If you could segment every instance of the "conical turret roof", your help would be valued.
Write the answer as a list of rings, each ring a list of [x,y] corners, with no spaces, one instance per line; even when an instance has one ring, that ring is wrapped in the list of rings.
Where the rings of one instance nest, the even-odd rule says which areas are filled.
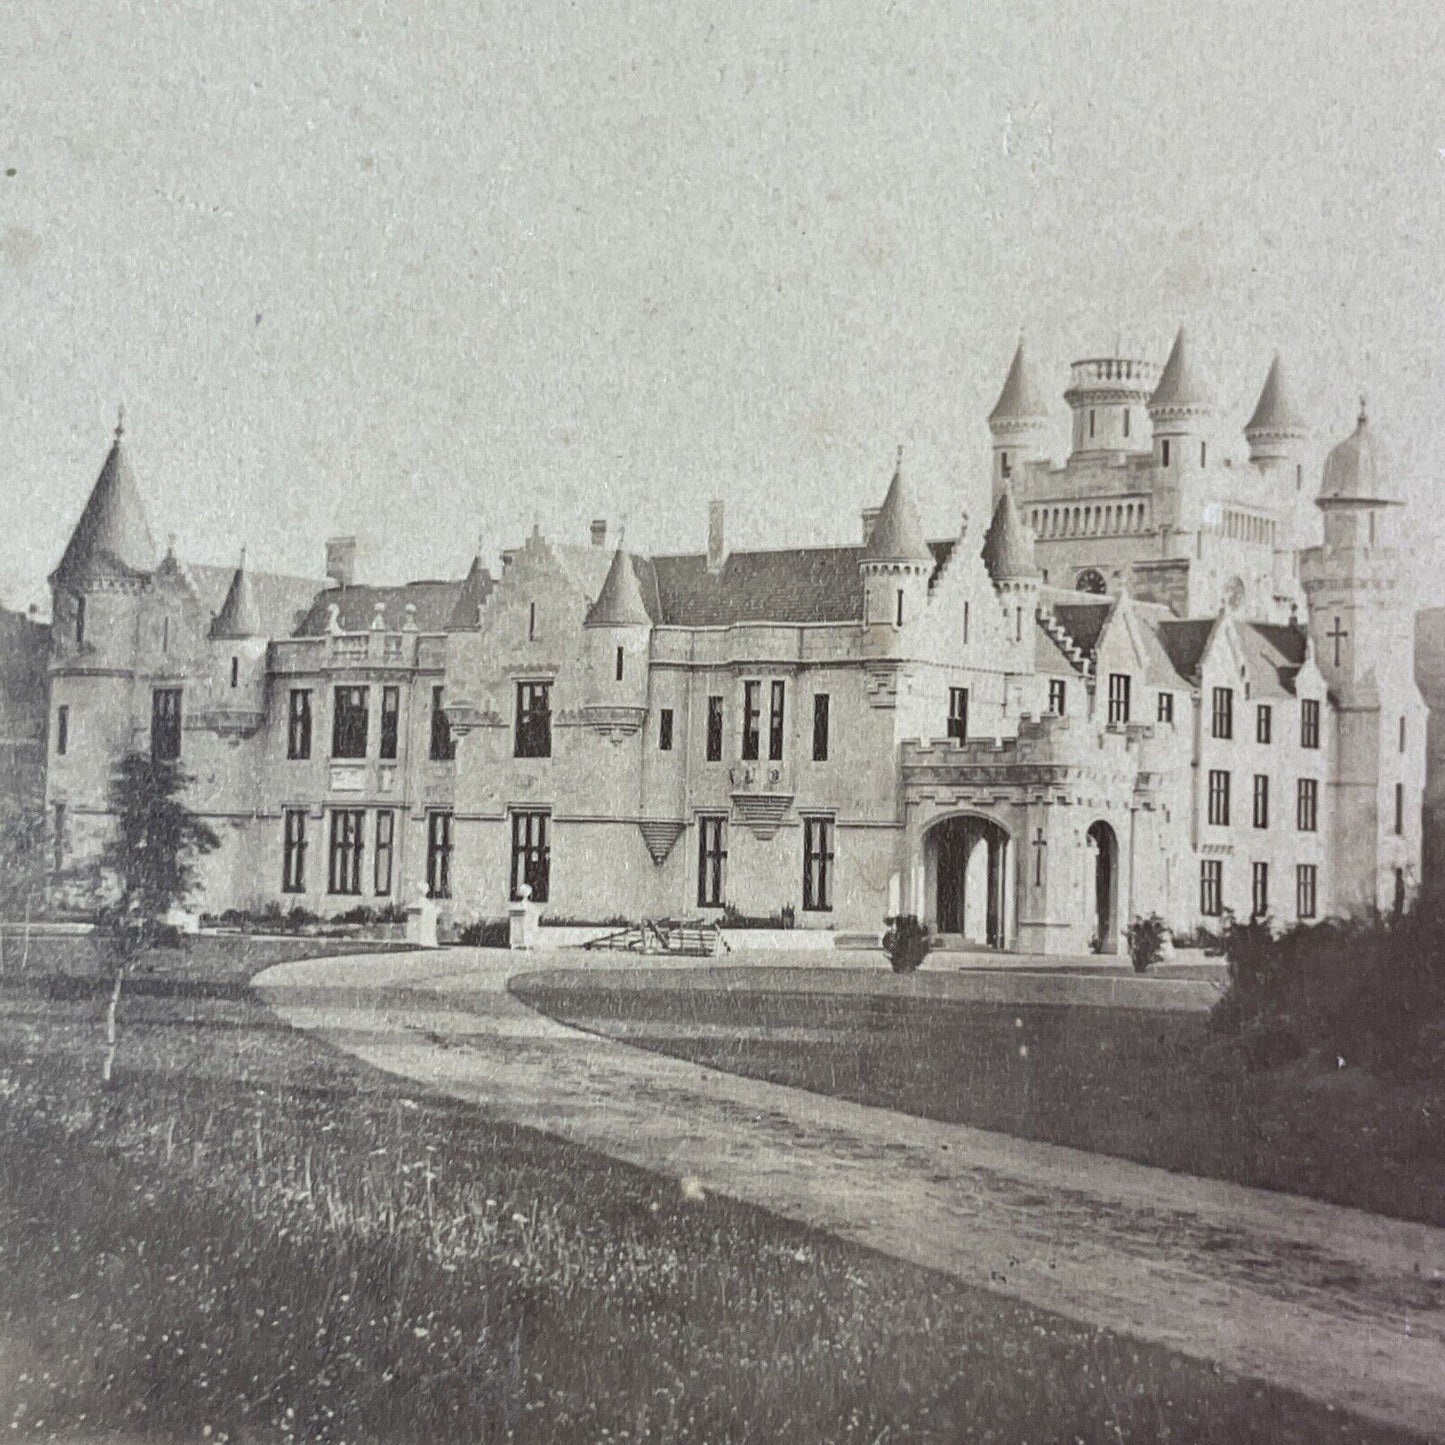
[[[886,561],[899,562],[932,561],[917,509],[901,468],[902,447],[900,447],[893,477],[862,554],[864,561]]]
[[[650,625],[651,621],[643,600],[641,589],[631,557],[619,546],[614,553],[605,581],[586,619],[588,627]]]
[[[1011,489],[1005,484],[1002,489],[983,543],[982,560],[994,581],[1041,577],[1041,573],[1035,558],[1033,536],[1020,517],[1013,499]]]
[[[1196,367],[1185,328],[1180,326],[1158,383],[1148,404],[1150,410],[1169,408],[1205,411],[1213,409],[1214,401],[1212,390]]]
[[[1332,449],[1326,458],[1319,501],[1395,502],[1399,500],[1393,461],[1388,449],[1369,421],[1363,397],[1355,431]]]
[[[1277,351],[1273,357],[1254,411],[1244,429],[1246,436],[1252,433],[1303,433],[1306,424],[1297,405],[1282,366],[1280,357]]]
[[[1024,340],[1020,338],[1002,389],[988,419],[991,426],[999,423],[1047,419],[1047,409],[1027,359]]]
[[[480,626],[482,607],[493,586],[493,578],[483,565],[480,550],[473,560],[458,592],[455,603],[446,623],[446,631],[473,630]]]
[[[245,564],[244,550],[240,562],[233,576],[222,607],[212,622],[210,634],[213,639],[242,639],[259,636],[262,630],[260,615]]]
[[[95,577],[138,577],[150,573],[156,565],[156,548],[122,441],[124,423],[119,423],[109,452],[52,580],[69,584]]]

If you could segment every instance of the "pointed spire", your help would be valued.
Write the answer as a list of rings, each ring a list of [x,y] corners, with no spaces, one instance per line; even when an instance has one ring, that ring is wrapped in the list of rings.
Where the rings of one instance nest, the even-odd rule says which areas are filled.
[[[482,563],[481,543],[479,539],[478,548],[460,588],[453,608],[446,624],[446,631],[474,630],[480,626],[481,609],[491,590],[493,579]]]
[[[1021,335],[1000,394],[988,417],[991,426],[1003,423],[1026,421],[1042,421],[1047,419],[1047,409],[1027,359],[1024,340]]]
[[[124,422],[122,410],[111,447],[99,475],[52,580],[71,584],[98,576],[141,577],[151,572],[156,564],[156,548],[122,441]]]
[[[1181,326],[1178,331],[1158,383],[1149,403],[1151,413],[1157,409],[1176,409],[1200,412],[1211,410],[1214,404],[1212,391],[1194,364],[1191,348],[1186,330]]]
[[[210,634],[213,639],[239,640],[260,635],[262,630],[260,616],[246,566],[246,554],[243,548],[222,607],[212,622]]]
[[[1024,524],[1016,508],[1010,487],[1004,483],[994,513],[985,537],[981,555],[987,570],[994,581],[1035,578],[1042,576],[1035,558],[1033,534]]]
[[[1302,434],[1306,428],[1281,362],[1280,354],[1275,351],[1253,413],[1243,430],[1247,438],[1255,433],[1286,434]]]
[[[586,619],[585,625],[589,627],[612,626],[651,626],[651,620],[646,609],[632,558],[620,545],[614,553],[605,581]]]
[[[913,499],[901,467],[903,449],[900,444],[897,451],[895,471],[863,552],[863,561],[879,561],[908,562],[932,560]]]

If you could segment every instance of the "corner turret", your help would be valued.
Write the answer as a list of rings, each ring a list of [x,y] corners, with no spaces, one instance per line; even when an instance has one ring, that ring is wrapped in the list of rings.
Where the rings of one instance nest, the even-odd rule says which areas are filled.
[[[645,709],[648,695],[648,662],[652,624],[644,599],[634,560],[620,545],[613,555],[606,578],[585,619],[589,665],[589,707]]]
[[[1033,624],[1037,609],[1042,575],[1035,558],[1033,534],[1019,516],[1010,488],[1004,484],[982,546],[982,559],[996,589],[1004,615],[1007,639],[1014,646],[1027,648],[1027,657],[1019,666],[1020,671],[1030,670],[1033,646]]]
[[[1196,366],[1186,330],[1180,326],[1157,386],[1149,398],[1148,409],[1153,425],[1155,460],[1160,469],[1171,472],[1208,466],[1208,434],[1215,409],[1214,392]]]
[[[860,562],[864,593],[864,625],[899,629],[919,615],[927,599],[928,583],[935,561],[926,541],[916,507],[902,469],[902,446],[898,448],[893,478],[865,542]]]
[[[988,419],[992,440],[992,499],[996,505],[1002,485],[1008,482],[1029,462],[1039,459],[1043,454],[1048,412],[1026,355],[1024,339],[1020,338],[1001,391]]]

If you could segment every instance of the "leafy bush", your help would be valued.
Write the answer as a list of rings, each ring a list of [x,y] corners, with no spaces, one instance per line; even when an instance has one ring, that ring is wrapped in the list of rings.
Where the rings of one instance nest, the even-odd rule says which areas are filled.
[[[1382,1075],[1445,1071],[1445,912],[1434,908],[1403,916],[1382,916],[1296,927],[1275,937],[1266,921],[1229,925],[1224,939],[1228,968],[1228,988],[1211,1016],[1211,1027],[1236,1043],[1247,1065],[1264,1069],[1308,1054],[1329,1067],[1358,1066]]]
[[[495,919],[478,920],[465,926],[461,931],[458,940],[460,944],[473,947],[507,948],[510,941],[509,921],[505,918]]]
[[[1135,917],[1125,930],[1131,963],[1136,973],[1144,974],[1160,960],[1169,931],[1163,919],[1158,914],[1152,914],[1147,917]]]
[[[931,947],[931,934],[926,924],[914,914],[893,916],[885,920],[888,926],[883,936],[882,945],[889,958],[893,971],[900,973],[917,971]]]

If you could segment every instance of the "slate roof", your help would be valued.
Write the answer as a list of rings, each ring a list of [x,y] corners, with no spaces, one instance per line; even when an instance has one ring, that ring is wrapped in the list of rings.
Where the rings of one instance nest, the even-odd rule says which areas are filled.
[[[1305,424],[1283,370],[1279,354],[1275,352],[1253,413],[1244,429],[1246,437],[1252,432],[1273,433],[1304,432]]]
[[[681,626],[722,626],[746,622],[793,624],[859,621],[863,614],[863,589],[859,566],[864,548],[855,545],[731,553],[717,573],[708,572],[706,554],[655,557],[639,565],[643,597],[656,623]]]
[[[95,576],[143,577],[156,567],[156,548],[122,440],[120,426],[85,506],[51,580],[62,582],[73,582]]]
[[[1213,397],[1211,389],[1195,366],[1185,329],[1181,327],[1177,333],[1159,381],[1148,403],[1149,408],[1189,408],[1208,409],[1213,406]]]
[[[279,639],[292,635],[325,584],[317,579],[247,570],[246,574],[256,609],[259,626],[256,635]],[[221,612],[235,574],[235,568],[202,564],[188,564],[182,570],[194,586],[201,601],[214,616]]]
[[[296,630],[296,636],[319,636],[329,632],[329,608],[334,602],[339,608],[338,625],[342,631],[357,632],[369,630],[376,615],[376,605],[380,602],[384,629],[400,631],[407,619],[407,604],[414,604],[413,616],[417,630],[432,633],[446,631],[463,585],[462,581],[422,580],[395,586],[358,585],[328,588],[314,595],[314,601]]]
[[[1019,342],[999,396],[987,419],[990,424],[1007,421],[1046,419],[1048,410],[1028,363],[1022,337]]]
[[[637,572],[630,555],[619,546],[613,555],[606,578],[584,621],[586,626],[619,626],[650,625],[651,619],[645,605]]]

